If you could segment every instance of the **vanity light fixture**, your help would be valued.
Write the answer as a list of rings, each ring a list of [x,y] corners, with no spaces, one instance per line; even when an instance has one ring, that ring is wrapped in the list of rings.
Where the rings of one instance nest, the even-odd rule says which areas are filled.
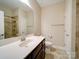
[[[26,4],[31,8],[32,8],[30,4],[29,0],[20,0],[21,2]]]

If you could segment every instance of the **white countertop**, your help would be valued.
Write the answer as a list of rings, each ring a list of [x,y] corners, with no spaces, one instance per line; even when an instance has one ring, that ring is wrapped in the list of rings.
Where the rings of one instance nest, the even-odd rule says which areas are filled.
[[[34,50],[37,45],[45,38],[41,36],[32,36],[27,38],[26,37],[26,41],[28,39],[32,39],[32,41],[27,44],[27,47],[23,47],[19,46],[22,42],[20,40],[6,45],[0,47],[0,59],[23,59],[25,57]]]

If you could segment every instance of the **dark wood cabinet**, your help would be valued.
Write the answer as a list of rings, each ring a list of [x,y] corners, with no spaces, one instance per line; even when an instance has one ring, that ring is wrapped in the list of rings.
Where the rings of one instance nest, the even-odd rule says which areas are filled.
[[[41,49],[41,50],[38,54],[35,59],[44,59],[45,58],[44,54],[45,56],[44,51],[44,49]]]
[[[45,39],[32,51],[27,57],[23,58],[25,59],[45,59]]]

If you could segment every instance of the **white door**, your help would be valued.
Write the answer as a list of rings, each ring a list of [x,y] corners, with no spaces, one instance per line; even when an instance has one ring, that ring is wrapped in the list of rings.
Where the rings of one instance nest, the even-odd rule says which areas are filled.
[[[75,10],[75,6],[73,6],[77,4],[75,4],[76,2],[75,1],[77,0],[66,0],[65,13],[65,48],[67,53],[69,57],[69,59],[75,59],[75,39],[76,33],[75,35],[76,31],[75,33],[76,28],[75,24],[76,26],[76,21],[75,16],[76,18],[75,13],[76,15]]]
[[[0,40],[3,39],[4,39],[4,12],[2,11],[0,11]]]

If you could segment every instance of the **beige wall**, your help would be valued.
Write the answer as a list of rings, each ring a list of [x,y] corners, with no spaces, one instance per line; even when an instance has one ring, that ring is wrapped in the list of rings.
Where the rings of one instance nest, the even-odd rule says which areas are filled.
[[[37,0],[29,0],[30,5],[31,5],[34,17],[34,34],[36,35],[40,35],[41,33],[41,9],[37,2],[35,1]]]
[[[13,10],[8,7],[2,6],[0,4],[0,10],[4,11],[4,14],[7,16],[13,16],[14,14],[13,15]]]
[[[18,34],[20,35],[24,33],[22,32],[27,33],[27,21],[28,17],[27,12],[22,9],[19,8],[18,11],[18,27],[19,33]]]
[[[27,12],[28,17],[27,22],[27,33],[29,34],[33,33],[34,25],[34,16],[32,11],[28,11],[30,12]]]
[[[42,35],[46,36],[47,39],[51,41],[52,41],[52,42],[54,45],[63,47],[64,45],[64,19],[65,11],[64,2],[63,2],[56,4],[47,6],[43,8],[42,8],[41,12],[42,10],[41,15],[41,20],[42,24],[41,22],[42,30]]]

